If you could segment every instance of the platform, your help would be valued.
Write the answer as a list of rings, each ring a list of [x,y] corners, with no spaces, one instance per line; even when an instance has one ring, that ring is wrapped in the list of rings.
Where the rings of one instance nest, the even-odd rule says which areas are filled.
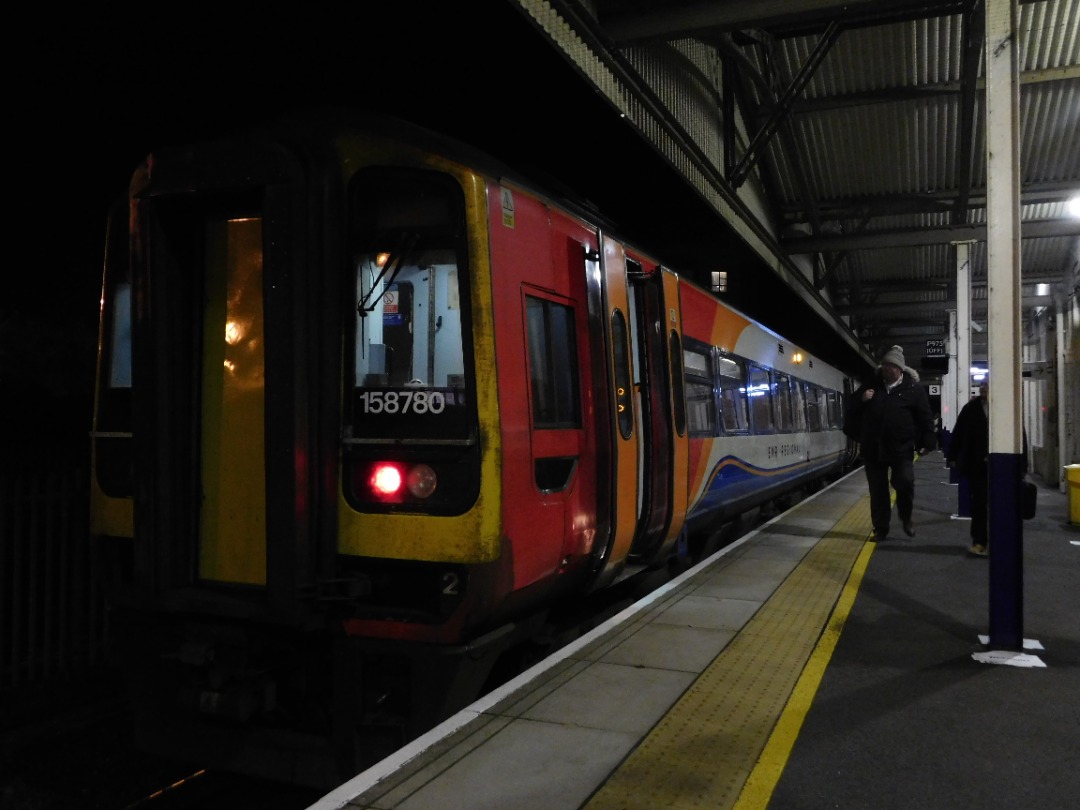
[[[1024,522],[1024,650],[987,650],[989,611],[988,559],[967,556],[969,522],[955,519],[958,495],[938,452],[916,462],[916,537],[905,538],[897,521],[886,543],[866,542],[871,532],[865,477],[859,469],[716,554],[585,636],[319,800],[310,810],[449,810],[575,810],[730,808],[1072,808],[1080,795],[1080,771],[1074,762],[1080,739],[1080,534],[1069,526],[1065,494],[1040,485],[1037,518]]]

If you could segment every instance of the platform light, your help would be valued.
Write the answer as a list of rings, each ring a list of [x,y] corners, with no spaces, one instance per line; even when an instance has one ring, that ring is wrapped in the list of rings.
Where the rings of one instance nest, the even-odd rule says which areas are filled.
[[[1080,219],[1080,195],[1075,195],[1066,202],[1066,210],[1070,216]]]

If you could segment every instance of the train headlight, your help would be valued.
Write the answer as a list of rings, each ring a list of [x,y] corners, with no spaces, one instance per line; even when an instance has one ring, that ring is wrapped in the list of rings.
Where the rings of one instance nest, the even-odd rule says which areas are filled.
[[[437,478],[435,471],[429,466],[425,464],[418,464],[411,468],[406,477],[406,488],[416,499],[426,499],[436,490]]]

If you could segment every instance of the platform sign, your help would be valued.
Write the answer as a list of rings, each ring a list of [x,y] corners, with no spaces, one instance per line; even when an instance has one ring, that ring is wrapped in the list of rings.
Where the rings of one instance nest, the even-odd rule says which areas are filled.
[[[941,386],[936,384],[930,384],[928,387],[930,397],[931,396],[941,396]]]
[[[926,340],[926,346],[925,355],[929,357],[942,357],[947,356],[946,345],[946,341],[942,339],[936,339],[932,340]]]

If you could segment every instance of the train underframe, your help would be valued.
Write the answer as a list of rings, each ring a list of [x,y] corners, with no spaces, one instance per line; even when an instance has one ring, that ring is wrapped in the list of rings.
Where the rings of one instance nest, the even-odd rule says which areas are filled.
[[[110,614],[110,645],[113,660],[126,683],[137,743],[141,749],[200,768],[217,769],[322,789],[333,787],[382,759],[476,699],[503,653],[538,633],[546,620],[543,614],[501,626],[463,645],[436,645],[352,637],[340,633],[262,626],[190,616],[155,614],[117,609]]]

